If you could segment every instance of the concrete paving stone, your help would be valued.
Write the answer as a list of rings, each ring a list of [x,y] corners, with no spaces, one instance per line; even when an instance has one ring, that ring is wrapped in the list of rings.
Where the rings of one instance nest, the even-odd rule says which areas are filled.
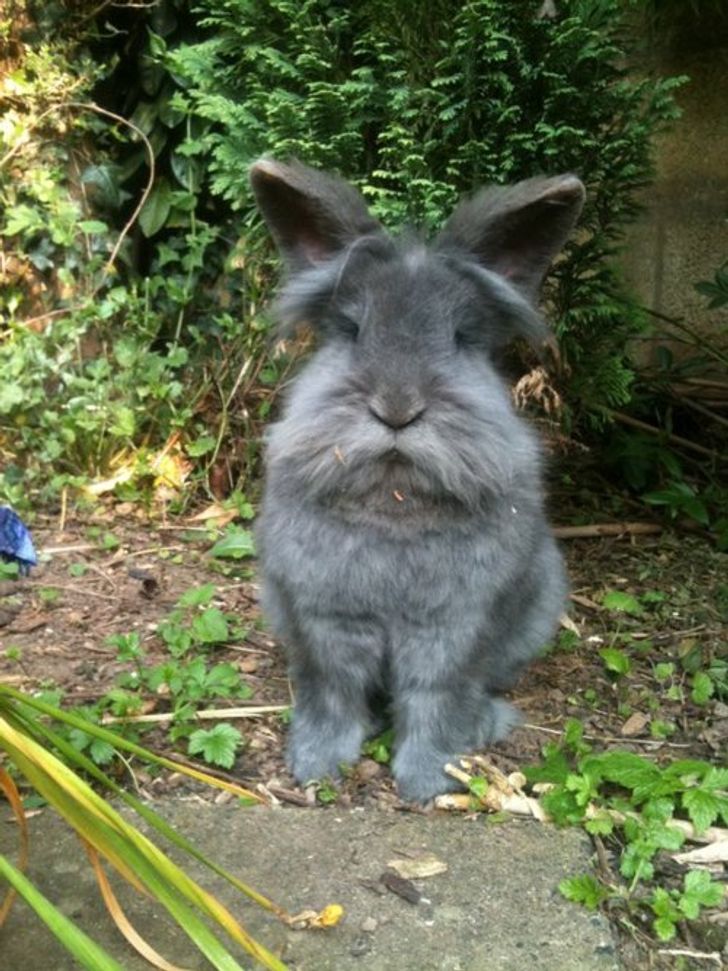
[[[563,900],[557,888],[561,878],[586,871],[592,850],[585,835],[528,821],[491,825],[483,818],[391,813],[371,810],[242,808],[233,804],[218,806],[191,797],[155,802],[155,808],[209,856],[292,912],[338,903],[345,908],[345,919],[331,931],[291,931],[192,860],[187,869],[222,898],[252,933],[296,971],[604,971],[617,971],[620,967],[609,925],[603,918]],[[33,819],[30,876],[50,899],[105,947],[129,971],[141,971],[149,966],[134,954],[108,918],[84,852],[74,834],[50,810]],[[0,936],[0,971],[69,971],[78,967],[23,902],[18,900]],[[191,971],[210,967],[161,909],[113,881],[135,927],[161,954]],[[430,852],[446,863],[448,871],[414,882],[424,897],[416,906],[389,891],[378,893],[372,887],[392,859]],[[17,831],[6,816],[0,823],[0,851],[14,859]],[[255,963],[243,954],[240,964],[251,969]]]

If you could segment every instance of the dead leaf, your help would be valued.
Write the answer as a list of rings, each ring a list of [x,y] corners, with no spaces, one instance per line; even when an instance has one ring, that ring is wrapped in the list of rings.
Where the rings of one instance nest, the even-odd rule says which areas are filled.
[[[575,622],[566,614],[564,612],[559,619],[559,623],[561,627],[579,636],[581,635],[579,628]]]
[[[189,518],[189,522],[205,522],[209,520],[214,520],[220,526],[226,525],[231,522],[237,517],[238,513],[235,508],[226,508],[222,505],[218,503],[213,503],[200,512]]]
[[[338,904],[330,904],[320,911],[310,910],[305,910],[295,915],[290,915],[283,917],[285,923],[296,930],[307,929],[325,929],[336,926],[344,914],[344,908]]]
[[[627,719],[622,726],[620,731],[623,736],[634,736],[642,733],[649,721],[649,717],[641,712],[633,712]]]
[[[447,871],[449,866],[432,853],[425,853],[411,858],[398,858],[387,862],[387,866],[404,879],[425,879]]]
[[[722,839],[717,841],[683,853],[673,854],[672,859],[679,863],[690,864],[728,863],[728,839]]]

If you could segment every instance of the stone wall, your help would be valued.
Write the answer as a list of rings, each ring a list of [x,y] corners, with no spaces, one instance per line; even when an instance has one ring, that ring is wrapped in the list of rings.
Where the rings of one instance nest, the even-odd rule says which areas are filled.
[[[672,129],[660,137],[657,144],[657,180],[643,195],[644,212],[629,233],[623,258],[624,271],[628,284],[645,305],[665,315],[682,318],[708,333],[726,325],[728,310],[706,310],[706,301],[694,289],[694,282],[712,278],[716,269],[728,260],[728,42],[715,44],[715,39],[699,49],[694,43],[671,45],[653,54],[653,64],[662,75],[688,75],[690,80],[676,95],[683,113]]]

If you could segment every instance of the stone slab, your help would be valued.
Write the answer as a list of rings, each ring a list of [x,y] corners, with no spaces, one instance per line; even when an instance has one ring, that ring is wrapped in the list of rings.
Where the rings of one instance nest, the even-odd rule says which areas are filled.
[[[328,931],[291,931],[192,862],[189,870],[226,901],[248,929],[296,971],[526,971],[618,971],[619,964],[607,921],[564,900],[556,889],[561,878],[588,870],[591,848],[585,835],[528,821],[488,824],[485,819],[363,810],[242,808],[232,804],[216,806],[193,797],[162,801],[154,806],[207,854],[292,912],[339,902],[347,914],[338,927]],[[148,966],[131,951],[107,916],[85,855],[73,833],[49,810],[32,821],[32,863],[29,873],[48,897],[102,944],[128,971],[141,971]],[[77,967],[23,902],[17,902],[0,937],[0,971],[69,971]],[[134,892],[119,893],[136,928],[169,959],[192,971],[210,967],[162,912]],[[415,883],[425,899],[415,906],[390,891],[378,894],[366,882],[377,881],[391,859],[431,852],[447,865],[447,871]],[[15,857],[16,826],[7,823],[8,813],[0,824],[0,851]],[[255,962],[243,955],[239,963],[250,969]]]

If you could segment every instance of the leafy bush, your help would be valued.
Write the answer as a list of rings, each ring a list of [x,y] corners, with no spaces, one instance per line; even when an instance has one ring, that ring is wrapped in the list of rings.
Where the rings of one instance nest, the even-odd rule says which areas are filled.
[[[36,32],[55,27],[54,46],[16,38],[17,88],[4,104],[0,198],[4,212],[0,230],[17,271],[0,303],[0,371],[9,378],[0,391],[0,445],[9,466],[0,478],[0,495],[17,500],[30,484],[47,482],[51,464],[62,476],[55,486],[79,476],[109,474],[141,448],[143,474],[154,452],[173,437],[203,469],[213,490],[230,488],[255,465],[258,426],[290,362],[269,354],[259,310],[271,287],[271,250],[251,202],[247,166],[262,153],[291,156],[338,170],[359,184],[379,216],[391,226],[411,221],[431,233],[461,195],[486,182],[508,182],[540,172],[576,171],[588,183],[589,199],[579,233],[549,278],[545,297],[561,344],[566,418],[572,423],[599,424],[606,408],[628,402],[632,373],[626,343],[646,325],[609,262],[635,209],[634,191],[651,178],[650,139],[676,113],[671,95],[679,79],[657,81],[628,74],[622,0],[561,0],[555,20],[540,15],[537,0],[416,3],[412,0],[350,4],[318,0],[200,0],[194,9],[184,0],[164,0],[150,9],[110,8],[65,19],[60,2],[38,7]]]
[[[580,234],[552,275],[548,295],[568,374],[567,401],[573,418],[598,416],[603,408],[628,402],[632,371],[626,351],[627,340],[647,326],[642,315],[626,295],[610,262],[626,224],[635,216],[634,192],[651,177],[650,141],[657,129],[676,115],[671,93],[681,80],[635,79],[624,67],[627,52],[621,0],[570,0],[559,4],[558,19],[538,17],[539,4],[526,0],[506,4],[493,0],[384,3],[377,0],[351,5],[281,0],[202,0],[202,25],[212,33],[206,41],[171,48],[162,59],[184,86],[172,102],[206,125],[196,143],[209,159],[210,188],[252,220],[246,168],[262,152],[338,169],[358,183],[381,219],[395,226],[405,220],[434,230],[461,194],[487,182],[509,182],[540,172],[576,171],[590,190]]]

